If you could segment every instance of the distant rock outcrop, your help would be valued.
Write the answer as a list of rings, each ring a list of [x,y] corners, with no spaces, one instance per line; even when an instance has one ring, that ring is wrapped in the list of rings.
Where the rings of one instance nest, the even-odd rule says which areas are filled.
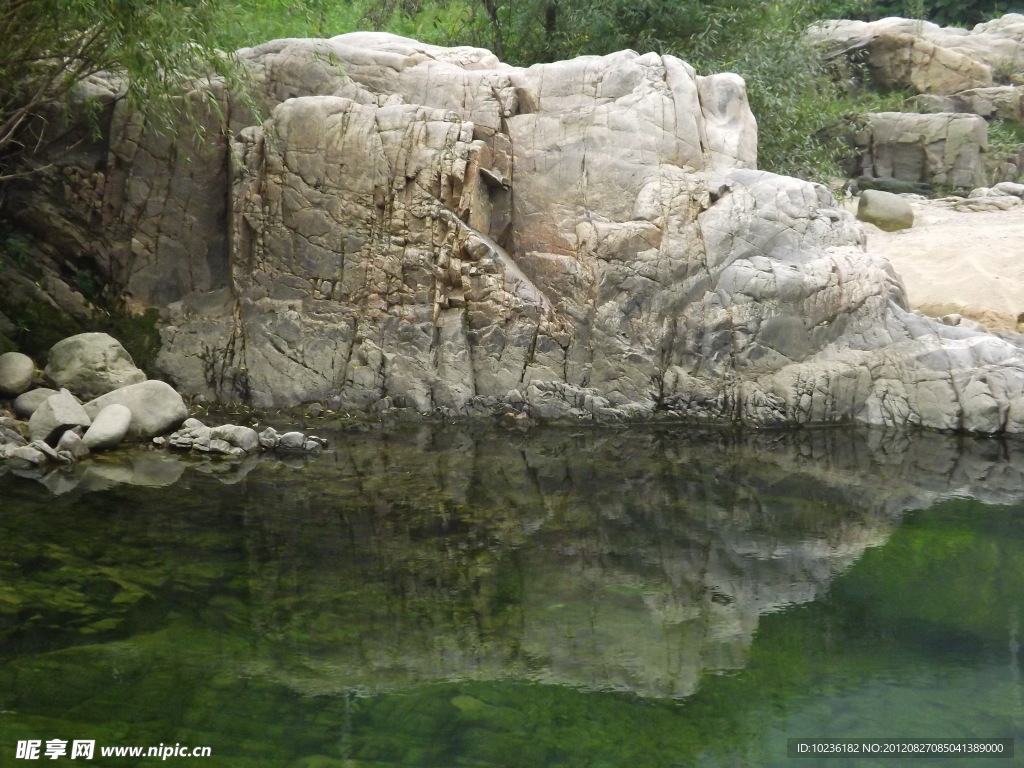
[[[862,59],[879,85],[890,88],[909,88],[923,94],[951,95],[972,89],[991,87],[1002,73],[1024,71],[1024,15],[1012,13],[975,26],[970,30],[954,27],[942,27],[929,21],[892,17],[870,22],[851,20],[829,20],[813,26],[809,32],[811,40],[823,44],[832,56],[862,53]]]
[[[1024,117],[1021,83],[1024,79],[1024,14],[1008,14],[970,29],[942,27],[927,21],[892,17],[875,21],[831,20],[811,26],[808,38],[823,47],[828,57],[847,60],[851,72],[867,74],[867,84],[883,91],[908,90],[921,94],[908,102],[906,113],[867,114],[864,128],[854,139],[862,158],[858,173],[867,176],[967,190],[989,182],[1016,181],[1024,169],[1024,147],[989,158],[986,121],[995,118],[1021,122]]]

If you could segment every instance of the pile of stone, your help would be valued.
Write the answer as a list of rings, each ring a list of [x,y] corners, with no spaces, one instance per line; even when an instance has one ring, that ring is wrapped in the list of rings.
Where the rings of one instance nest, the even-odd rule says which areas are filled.
[[[114,447],[126,439],[139,440],[168,432],[186,419],[187,411],[182,397],[166,382],[148,379],[119,342],[105,333],[87,333],[70,337],[55,344],[49,352],[46,367],[38,378],[34,361],[23,353],[11,352],[0,355],[0,397],[12,400],[13,417],[3,417],[0,433],[0,459],[13,459],[36,466],[50,462],[70,464],[92,452]],[[37,380],[45,380],[58,388],[34,387]]]
[[[168,436],[154,438],[154,443],[176,449],[208,454],[217,454],[239,458],[262,450],[286,453],[317,453],[327,446],[327,439],[294,431],[287,432],[279,435],[275,429],[268,427],[261,434],[249,427],[231,424],[211,427],[194,418],[185,419],[180,429]]]
[[[189,418],[182,396],[164,381],[148,380],[117,340],[104,333],[85,333],[62,340],[50,350],[45,370],[39,378],[32,358],[13,351],[0,356],[0,398],[12,399],[14,417],[0,416],[0,459],[13,459],[34,467],[50,463],[71,464],[93,452],[111,448],[127,440],[151,440],[155,445],[199,453],[240,458],[263,451],[315,454],[327,446],[327,439],[294,431],[279,434],[271,427],[259,434],[250,427],[231,424],[211,427],[194,418]],[[55,384],[60,390],[33,386],[38,378]]]
[[[973,189],[965,199],[957,199],[953,205],[957,210],[970,211],[990,211],[1007,210],[1021,205],[1024,200],[1024,184],[1012,182],[1002,182],[990,187],[981,187]]]

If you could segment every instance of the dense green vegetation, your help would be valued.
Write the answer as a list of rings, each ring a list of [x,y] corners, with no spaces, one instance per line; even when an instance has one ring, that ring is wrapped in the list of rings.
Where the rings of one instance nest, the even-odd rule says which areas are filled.
[[[0,61],[0,182],[27,171],[24,161],[40,146],[54,139],[61,117],[54,105],[63,104],[76,86],[101,71],[119,71],[127,75],[125,97],[170,120],[180,108],[171,97],[180,86],[181,78],[215,73],[232,77],[230,62],[217,52],[221,15],[228,4],[198,0],[10,0],[0,8],[0,35],[5,41]]]

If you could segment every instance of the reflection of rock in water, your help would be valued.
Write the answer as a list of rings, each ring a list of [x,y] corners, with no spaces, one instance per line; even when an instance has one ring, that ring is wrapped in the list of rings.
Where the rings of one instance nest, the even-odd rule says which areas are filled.
[[[74,492],[81,494],[105,490],[120,485],[160,488],[169,487],[180,481],[188,469],[196,473],[216,476],[224,484],[231,485],[241,482],[261,461],[280,462],[293,467],[301,467],[315,458],[306,455],[292,456],[281,454],[250,454],[240,458],[198,456],[140,446],[132,446],[97,455],[72,465],[53,466],[46,464],[34,467],[14,467],[0,462],[0,478],[7,472],[38,481],[52,494],[58,496]]]
[[[928,506],[944,496],[970,494],[995,502],[1019,498],[1024,485],[1017,445],[930,436],[913,437],[838,430],[690,437],[660,431],[536,430],[525,436],[499,432],[477,434],[424,428],[407,434],[383,434],[333,441],[341,447],[301,473],[252,474],[244,489],[258,503],[248,517],[253,613],[267,647],[256,654],[257,664],[304,691],[328,691],[357,685],[519,677],[590,687],[621,687],[646,695],[686,696],[696,690],[703,673],[743,666],[761,614],[816,599],[866,548],[884,543],[904,510]]]

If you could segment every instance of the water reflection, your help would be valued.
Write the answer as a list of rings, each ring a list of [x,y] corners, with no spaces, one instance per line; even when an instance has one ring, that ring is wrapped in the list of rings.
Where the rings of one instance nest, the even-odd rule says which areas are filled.
[[[175,728],[202,717],[219,722],[221,741],[235,725],[221,710],[257,680],[265,687],[335,702],[331,723],[351,709],[352,696],[419,690],[434,684],[543,683],[579,691],[621,691],[653,701],[694,697],[723,673],[743,671],[764,690],[789,690],[795,667],[814,669],[828,649],[860,664],[859,642],[897,656],[907,650],[890,642],[899,627],[912,625],[944,653],[962,641],[971,660],[979,646],[1003,656],[1018,631],[1019,605],[1008,603],[1019,583],[1022,532],[1015,513],[964,524],[960,503],[1015,504],[1024,494],[1024,456],[1018,443],[849,430],[715,434],[656,430],[523,430],[425,428],[332,435],[332,450],[299,467],[267,462],[199,464],[157,453],[137,454],[58,486],[7,474],[0,520],[0,709],[55,719],[67,730],[88,701],[105,723],[138,703],[142,679],[150,698],[190,689],[189,715],[178,712]],[[481,718],[481,690],[441,694],[448,717]],[[727,706],[747,711],[759,704],[739,677],[708,696],[738,685]],[[769,681],[751,657],[757,647],[790,665]],[[44,681],[72,668],[86,680],[77,696]],[[922,528],[908,510],[939,509]],[[97,686],[120,691],[96,710]],[[307,717],[299,711],[255,717]]]
[[[905,509],[929,506],[941,497],[968,494],[1006,501],[1021,494],[1023,464],[1013,463],[1004,444],[833,431],[693,439],[669,433],[535,431],[526,436],[423,430],[409,436],[378,435],[311,466],[302,480],[256,491],[267,503],[252,507],[247,518],[257,621],[290,646],[286,661],[263,666],[301,690],[323,692],[356,685],[406,685],[429,680],[523,678],[590,688],[616,688],[653,696],[689,696],[706,673],[743,667],[761,615],[823,595],[833,579],[871,547],[883,545]]]

